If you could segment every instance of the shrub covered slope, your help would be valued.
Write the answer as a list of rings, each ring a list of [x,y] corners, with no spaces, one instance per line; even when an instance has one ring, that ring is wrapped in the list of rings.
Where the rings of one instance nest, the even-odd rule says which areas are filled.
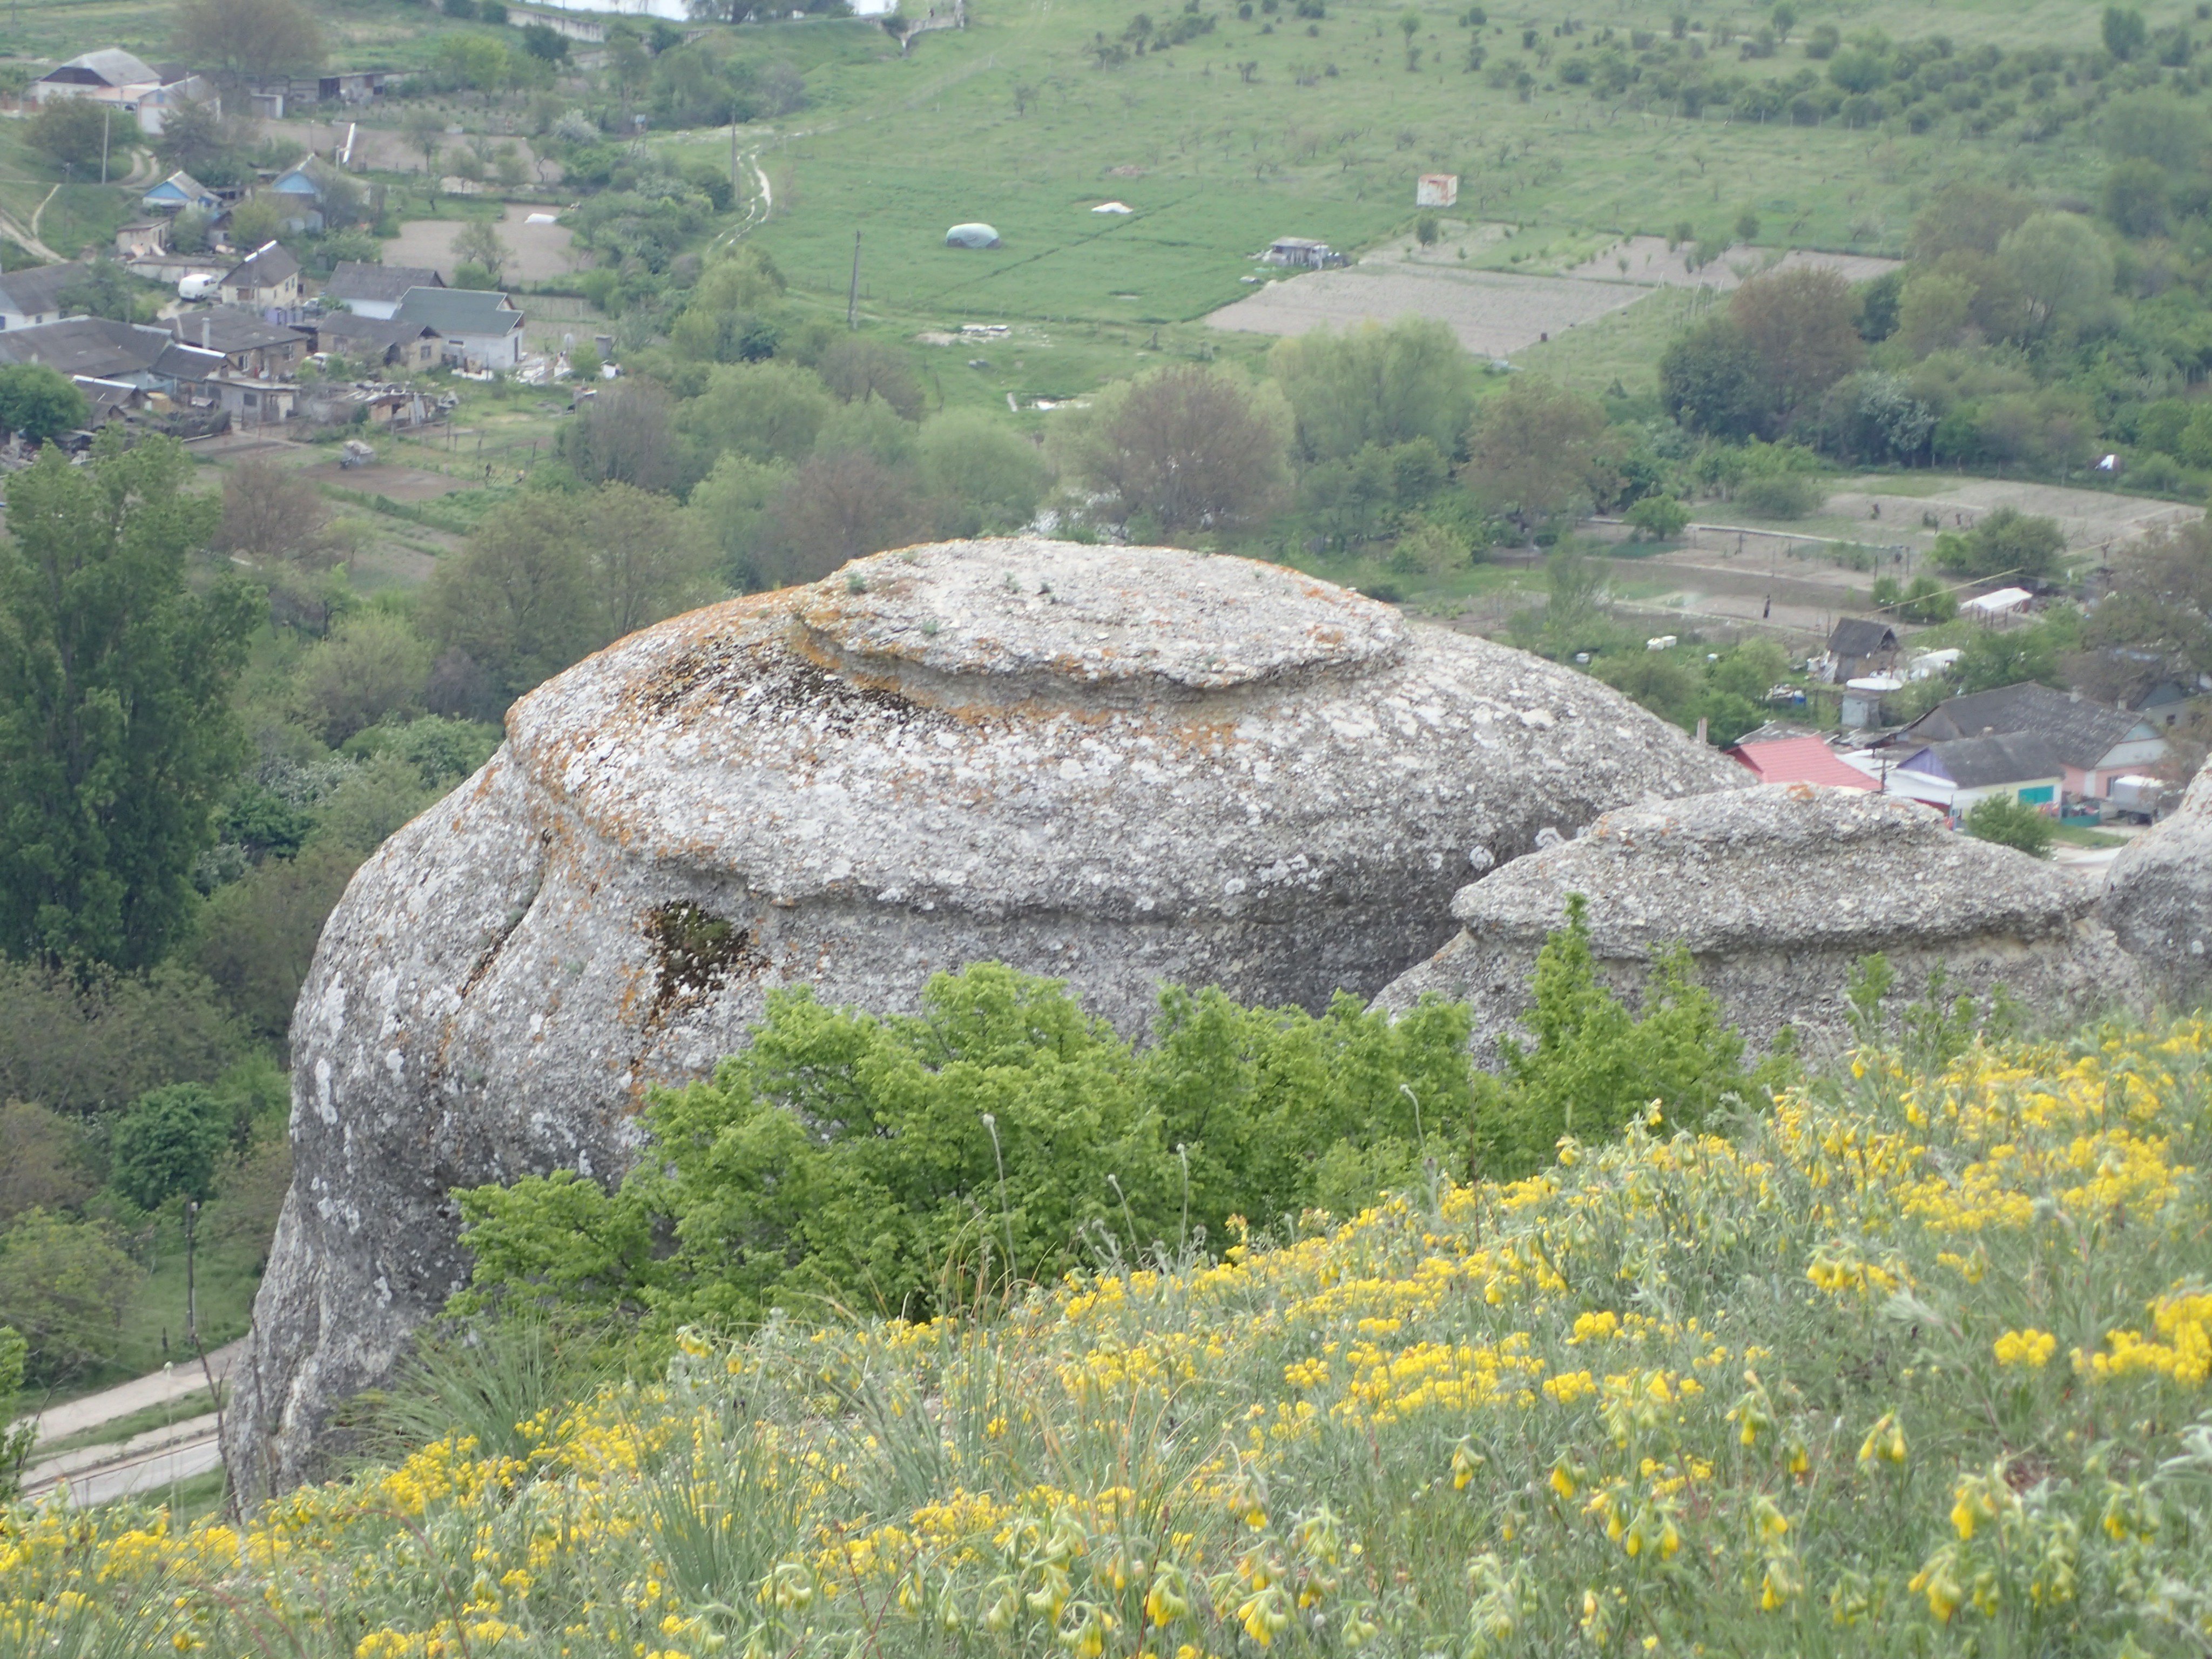
[[[687,1332],[665,1381],[559,1401],[546,1365],[485,1358],[447,1399],[471,1423],[386,1468],[290,1496],[237,1528],[111,1508],[89,1517],[14,1512],[0,1530],[0,1652],[459,1654],[1137,1653],[2200,1653],[2212,1632],[2212,1292],[2202,1165],[2212,1146],[2207,1022],[2055,1043],[1979,1045],[1927,1068],[1867,1050],[1837,1082],[1785,1091],[1769,1112],[1693,1135],[1651,1114],[1608,1145],[1562,1143],[1558,1166],[1514,1185],[1448,1183],[1224,1258],[1075,1274],[995,1316],[806,1329],[780,1316],[734,1346]]]

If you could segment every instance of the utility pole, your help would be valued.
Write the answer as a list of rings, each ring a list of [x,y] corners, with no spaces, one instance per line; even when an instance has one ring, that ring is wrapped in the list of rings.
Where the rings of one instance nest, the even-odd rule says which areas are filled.
[[[733,111],[731,125],[731,179],[734,202],[741,190],[740,168],[738,121]]]
[[[855,233],[851,277],[848,291],[848,331],[857,328],[857,291],[860,258],[861,234],[857,228]]]
[[[103,107],[103,136],[100,183],[104,185],[107,183],[110,131],[112,125],[112,106]]]

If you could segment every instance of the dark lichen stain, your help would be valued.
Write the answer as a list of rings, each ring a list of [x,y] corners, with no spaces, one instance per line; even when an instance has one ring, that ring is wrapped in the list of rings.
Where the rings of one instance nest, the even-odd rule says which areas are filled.
[[[656,955],[658,982],[650,1017],[656,1023],[673,1009],[699,1000],[720,987],[732,973],[754,974],[769,965],[749,931],[689,900],[662,903],[646,913],[645,931]]]
[[[939,714],[884,684],[857,684],[835,676],[796,653],[784,661],[777,676],[763,678],[761,696],[763,708],[781,713],[809,714],[823,720],[832,733],[848,734],[867,717],[886,717],[896,725],[947,727],[952,723]]]

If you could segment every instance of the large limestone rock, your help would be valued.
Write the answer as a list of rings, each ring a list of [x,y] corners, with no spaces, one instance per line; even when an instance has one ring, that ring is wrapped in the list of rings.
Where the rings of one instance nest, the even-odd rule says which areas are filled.
[[[987,957],[1073,980],[1092,1009],[1137,1030],[1162,980],[1221,984],[1242,999],[1318,1006],[1340,987],[1369,996],[1443,941],[1449,896],[1468,873],[1528,852],[1540,833],[1640,799],[1723,787],[1739,770],[1590,678],[1472,637],[1407,625],[1392,609],[1288,570],[1231,558],[1008,539],[878,555],[822,583],[696,611],[625,640],[544,685],[511,711],[507,744],[477,775],[395,836],[362,869],[327,925],[295,1013],[295,1181],[258,1300],[254,1347],[228,1420],[230,1466],[248,1492],[301,1480],[331,1406],[385,1373],[410,1329],[464,1279],[450,1188],[568,1166],[611,1177],[630,1156],[629,1115],[647,1083],[703,1074],[786,985],[882,1012],[910,1008],[928,975]]]
[[[2160,992],[2175,1004],[2194,1005],[2212,994],[2212,766],[2198,773],[2174,813],[2123,849],[2112,863],[2102,908],[2103,918]]]
[[[1451,907],[1464,929],[1433,957],[1393,981],[1377,1002],[1400,1011],[1431,991],[1474,1006],[1476,1058],[1493,1065],[1499,1036],[1528,1036],[1519,1018],[1533,1006],[1532,969],[1547,933],[1563,925],[1570,894],[1586,897],[1592,952],[1602,978],[1632,1004],[1652,956],[1680,940],[1693,953],[1702,979],[1755,1050],[1790,1025],[1816,1050],[1848,1041],[1846,986],[1856,959],[1881,951],[1897,972],[1893,998],[1917,998],[1940,965],[1952,988],[1984,997],[1999,985],[2033,1012],[2070,1020],[2142,998],[2136,967],[2094,915],[2094,890],[2055,866],[1950,831],[1936,814],[1905,799],[1801,783],[1767,785],[1608,812],[1583,836],[1506,866],[1462,890]]]

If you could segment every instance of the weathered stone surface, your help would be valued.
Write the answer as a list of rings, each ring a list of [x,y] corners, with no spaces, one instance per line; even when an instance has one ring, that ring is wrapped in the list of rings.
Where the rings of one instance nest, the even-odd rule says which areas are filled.
[[[827,1001],[908,1010],[929,974],[986,958],[1072,979],[1092,1010],[1139,1029],[1163,980],[1220,984],[1242,999],[1319,1006],[1340,987],[1370,996],[1450,931],[1445,907],[1466,876],[1630,800],[1723,787],[1739,769],[1590,678],[1474,638],[1407,624],[1390,608],[1287,570],[1228,557],[1012,540],[948,544],[868,558],[820,585],[718,605],[634,635],[550,682],[512,710],[507,744],[477,776],[388,842],[356,877],[326,928],[295,1013],[295,1182],[257,1304],[256,1346],[229,1419],[231,1465],[250,1488],[300,1480],[331,1404],[384,1373],[407,1332],[464,1279],[449,1188],[568,1166],[612,1176],[629,1156],[629,1117],[646,1083],[699,1075],[742,1041],[775,987],[812,985]]]
[[[2177,1004],[2195,1004],[2212,993],[2212,766],[2198,773],[2172,814],[2119,852],[2111,868],[2102,908],[2102,917],[2164,997]]]
[[[1777,784],[1632,807],[1606,814],[1583,836],[1543,849],[1464,888],[1451,906],[1464,931],[1382,992],[1378,1006],[1399,1011],[1431,991],[1474,1006],[1476,1058],[1493,1065],[1499,1036],[1527,1036],[1518,1020],[1533,1006],[1532,969],[1547,933],[1563,924],[1570,894],[1586,897],[1592,954],[1606,982],[1632,1004],[1652,955],[1680,940],[1693,953],[1702,979],[1754,1050],[1764,1049],[1786,1024],[1816,1051],[1848,1040],[1845,987],[1856,958],[1881,951],[1897,971],[1895,1000],[1920,996],[1932,969],[1943,968],[1953,989],[1985,996],[1998,985],[2034,1012],[2072,1019],[2142,998],[2136,968],[2094,915],[2094,890],[2051,865],[1951,832],[1936,814],[1904,799],[1806,784]]]

